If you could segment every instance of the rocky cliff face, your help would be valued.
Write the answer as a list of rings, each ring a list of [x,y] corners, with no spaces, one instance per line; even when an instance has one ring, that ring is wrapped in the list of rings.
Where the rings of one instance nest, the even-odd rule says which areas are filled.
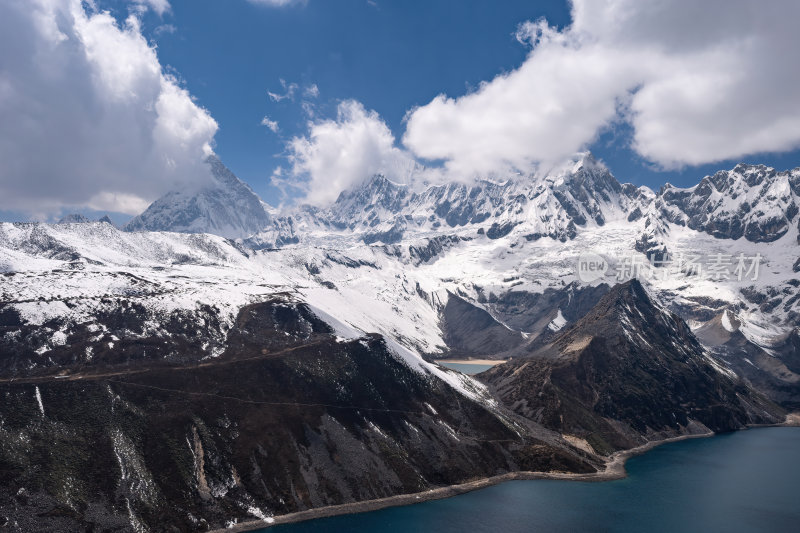
[[[741,323],[733,311],[726,309],[721,313],[694,330],[695,335],[715,356],[758,390],[774,401],[791,410],[800,409],[800,349],[798,330],[793,330],[787,335],[763,347],[748,339],[740,330]]]
[[[515,348],[523,343],[524,337],[519,331],[515,331],[499,322],[488,312],[468,302],[456,295],[450,294],[442,312],[442,328],[444,332],[444,339],[449,349],[449,356],[468,356],[491,357],[499,356]]]

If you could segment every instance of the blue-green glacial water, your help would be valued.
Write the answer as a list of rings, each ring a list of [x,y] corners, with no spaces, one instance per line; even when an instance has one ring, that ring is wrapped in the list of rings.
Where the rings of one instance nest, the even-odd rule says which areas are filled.
[[[627,461],[628,478],[604,482],[577,482],[548,480],[512,481],[448,499],[359,514],[342,516],[274,527],[263,531],[271,533],[371,532],[378,533],[432,532],[437,533],[598,532],[723,532],[730,533],[745,532],[800,533],[800,428],[761,428],[707,438],[687,440],[664,445]]]

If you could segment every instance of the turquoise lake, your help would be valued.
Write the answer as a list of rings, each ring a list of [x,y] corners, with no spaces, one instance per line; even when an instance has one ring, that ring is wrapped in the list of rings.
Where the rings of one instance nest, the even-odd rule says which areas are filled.
[[[428,532],[445,533],[590,532],[777,532],[796,533],[800,531],[800,428],[763,428],[667,444],[627,461],[627,479],[604,482],[579,482],[544,480],[509,482],[448,499],[370,512],[273,527],[262,531],[273,533],[369,532],[392,533]]]

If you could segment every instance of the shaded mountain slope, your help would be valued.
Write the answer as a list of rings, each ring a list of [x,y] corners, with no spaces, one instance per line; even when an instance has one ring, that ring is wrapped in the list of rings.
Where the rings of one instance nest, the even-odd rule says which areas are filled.
[[[653,303],[639,282],[634,280],[615,287],[585,316],[546,345],[505,365],[496,366],[480,376],[509,408],[550,428],[586,439],[595,450],[603,452],[631,447],[645,441],[692,432],[733,430],[749,424],[778,422],[783,419],[783,411],[754,391],[709,356],[682,320]]]
[[[323,506],[420,491],[514,470],[592,472],[599,462],[546,431],[515,423],[486,405],[470,400],[441,380],[414,370],[389,350],[384,340],[376,335],[343,342],[304,305],[280,298],[243,308],[229,337],[226,352],[216,359],[190,364],[148,364],[63,368],[59,374],[0,381],[0,413],[0,515],[23,531],[132,530],[139,526],[161,531],[223,528],[233,520],[249,520]]]
[[[476,306],[453,294],[449,294],[447,303],[442,311],[442,327],[447,345],[451,356],[477,356],[486,357],[508,351],[520,345],[524,339],[521,333],[513,330],[498,322],[489,312]]]
[[[796,328],[784,338],[766,348],[757,345],[747,338],[740,330],[741,323],[733,312],[727,310],[702,325],[693,331],[698,339],[716,356],[768,398],[788,409],[795,410],[800,409],[800,337]]]

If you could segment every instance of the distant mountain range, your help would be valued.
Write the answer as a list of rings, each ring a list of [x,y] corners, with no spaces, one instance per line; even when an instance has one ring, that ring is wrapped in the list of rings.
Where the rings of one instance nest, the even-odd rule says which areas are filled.
[[[85,216],[80,214],[68,214],[60,219],[57,223],[60,224],[80,224],[92,222]],[[113,221],[107,216],[109,215],[105,215],[96,222],[102,222],[114,225]]]
[[[415,492],[505,472],[544,471],[587,473],[602,471],[612,452],[666,438],[782,422],[787,411],[800,409],[800,202],[800,169],[781,172],[762,166],[740,165],[704,178],[694,188],[653,190],[621,183],[587,153],[549,175],[435,185],[420,190],[374,175],[324,208],[299,206],[277,214],[215,158],[209,160],[215,181],[201,190],[169,193],[120,230],[111,224],[68,217],[58,224],[0,224],[0,390],[6,399],[0,412],[0,515],[30,530],[211,528],[334,504]],[[476,377],[445,369],[434,360],[454,356],[507,361]]]

